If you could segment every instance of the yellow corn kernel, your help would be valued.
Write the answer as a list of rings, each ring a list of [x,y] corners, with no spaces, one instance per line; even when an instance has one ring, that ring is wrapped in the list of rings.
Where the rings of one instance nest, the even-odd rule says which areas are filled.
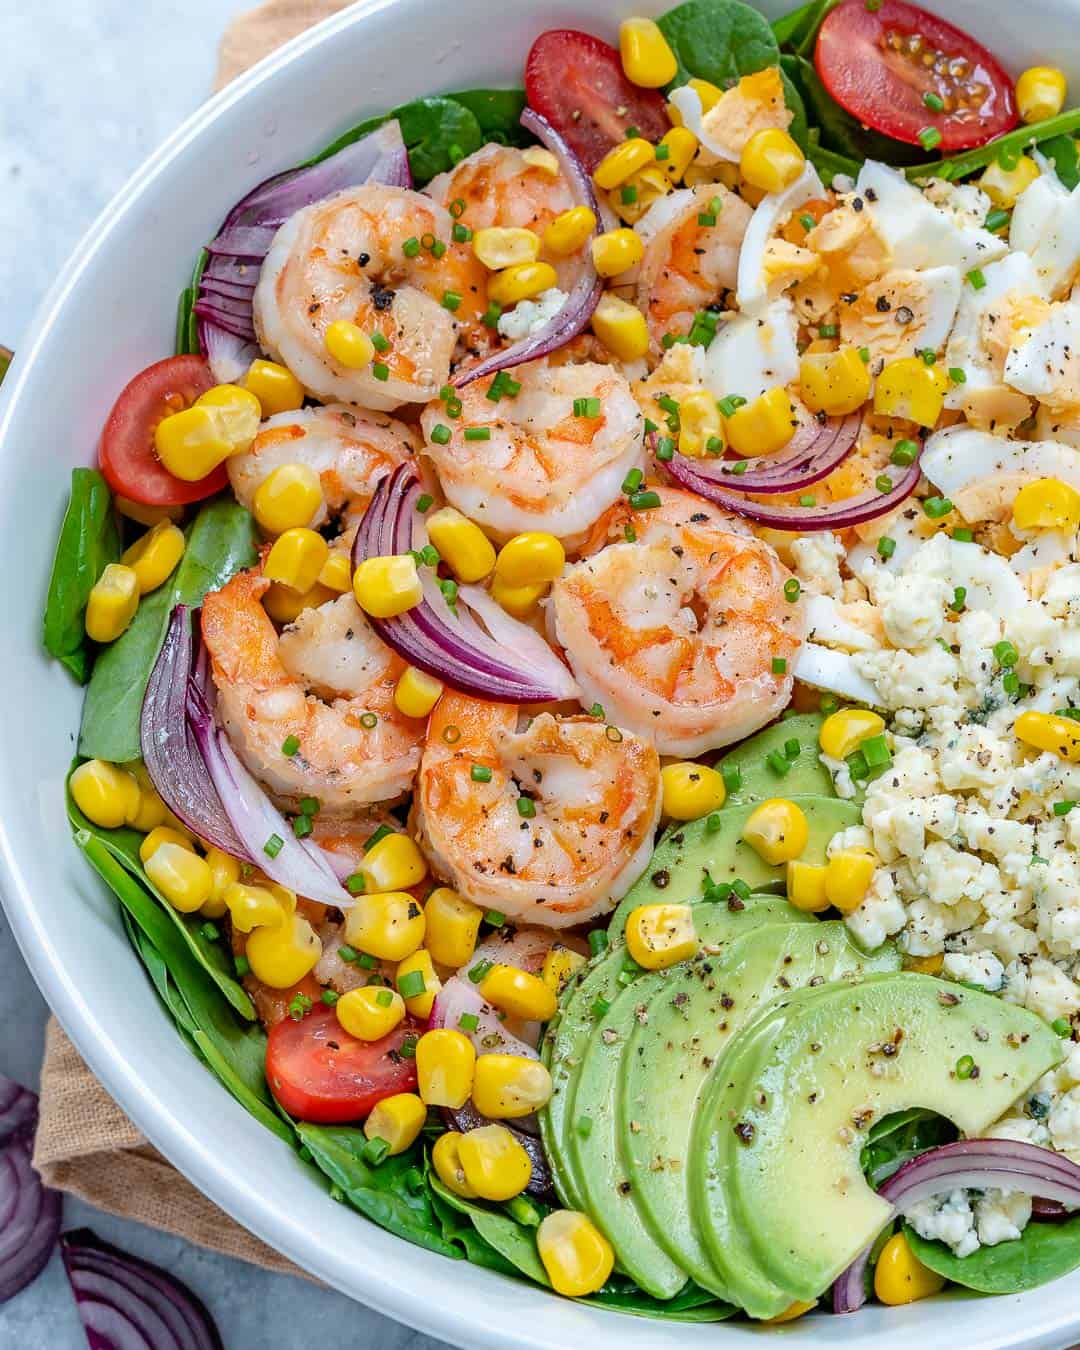
[[[317,964],[322,954],[322,943],[309,922],[300,916],[292,915],[285,922],[266,927],[257,927],[249,934],[244,953],[250,964],[252,974],[263,983],[273,988],[288,988],[304,978]]]
[[[448,887],[439,887],[428,897],[425,907],[426,933],[425,944],[434,961],[442,966],[460,968],[471,958],[475,950],[483,911]]]
[[[673,183],[680,180],[692,162],[699,148],[696,136],[684,126],[674,126],[662,138],[657,148],[658,164]],[[659,148],[666,147],[666,156]]]
[[[209,918],[219,918],[229,911],[225,898],[228,888],[240,879],[240,862],[230,855],[214,847],[210,847],[206,854],[206,861],[210,869],[211,877],[211,894],[201,911]]]
[[[597,187],[605,191],[618,187],[641,169],[655,161],[655,151],[652,143],[639,136],[623,140],[607,153],[594,170],[593,177]]]
[[[184,481],[197,481],[207,476],[237,450],[230,434],[229,420],[225,411],[200,400],[190,407],[164,417],[157,425],[154,432],[155,450],[160,461],[169,472]],[[259,425],[256,417],[252,440]]]
[[[245,378],[245,386],[258,400],[264,417],[269,417],[283,412],[297,410],[302,406],[304,399],[304,389],[297,377],[284,365],[258,357],[251,364]]]
[[[541,584],[518,587],[507,586],[496,577],[491,588],[492,598],[504,609],[514,617],[524,619],[535,613],[537,605],[547,592],[549,588],[547,584]]]
[[[724,433],[728,447],[743,457],[773,454],[783,448],[791,439],[797,426],[797,421],[789,396],[783,387],[778,386],[767,391],[751,402],[738,408],[724,420]]]
[[[1018,78],[1016,84],[1017,107],[1023,122],[1030,124],[1046,120],[1060,113],[1064,104],[1066,89],[1066,77],[1060,69],[1043,66],[1027,68]]]
[[[949,380],[939,364],[928,365],[919,357],[899,359],[886,364],[877,381],[874,393],[874,412],[880,415],[907,419],[926,427],[933,427],[942,413]]]
[[[528,1153],[507,1127],[495,1124],[473,1128],[463,1135],[458,1144],[458,1155],[466,1181],[478,1197],[491,1201],[505,1201],[521,1193],[529,1184],[532,1174],[532,1165]]]
[[[705,390],[695,390],[682,398],[679,403],[679,427],[678,446],[681,453],[691,457],[701,457],[707,454],[720,454],[724,448],[724,430],[722,418],[716,400],[712,394]]]
[[[295,897],[291,909],[280,897],[292,894],[282,887],[277,893],[268,886],[247,884],[235,881],[225,887],[222,897],[229,912],[234,927],[243,932],[250,932],[257,927],[271,927],[283,924],[295,908]]]
[[[164,825],[153,828],[139,844],[139,856],[144,865],[163,844],[170,843],[194,852],[194,848],[187,836],[168,826]]]
[[[614,1265],[614,1252],[606,1238],[585,1214],[575,1210],[556,1210],[544,1217],[537,1230],[537,1249],[553,1289],[565,1297],[582,1297],[595,1293],[608,1281]]]
[[[687,87],[692,89],[698,94],[703,115],[709,112],[722,96],[724,91],[718,86],[706,80],[694,77],[687,81]],[[673,104],[669,102],[666,107],[669,119],[674,126],[683,126],[683,119],[680,110]],[[715,170],[713,176],[702,180],[709,183],[718,181]],[[716,166],[717,170],[725,166]],[[737,167],[732,164],[731,168]]]
[[[140,832],[148,832],[165,823],[171,814],[159,795],[141,760],[124,765],[124,769],[133,776],[139,788],[139,807],[125,822]]]
[[[805,912],[817,913],[829,907],[829,901],[826,895],[826,866],[792,860],[787,863],[787,898],[794,907]]]
[[[307,527],[293,527],[280,534],[269,551],[263,566],[263,574],[272,581],[300,594],[306,593],[314,587],[329,555],[328,545],[319,533]]]
[[[369,336],[353,321],[341,319],[329,324],[325,332],[324,341],[327,352],[338,365],[349,370],[357,370],[362,369],[371,363],[375,354],[374,344]]]
[[[674,185],[673,180],[665,173],[662,164],[652,164],[634,174],[626,183],[607,194],[607,201],[613,212],[628,224],[632,224],[641,218],[656,201],[670,192]]]
[[[558,285],[557,273],[550,263],[538,261],[515,264],[491,276],[487,289],[489,299],[504,307],[532,298]]]
[[[116,829],[130,822],[140,808],[140,794],[139,785],[131,774],[106,761],[92,758],[74,770],[69,779],[69,789],[78,808],[94,824],[107,829]]]
[[[347,943],[381,960],[400,961],[413,954],[422,944],[425,936],[425,918],[423,910],[413,897],[405,892],[391,891],[359,896],[346,914],[345,935]]]
[[[254,495],[253,511],[259,525],[270,535],[279,535],[289,528],[310,526],[324,504],[321,482],[315,471],[308,465],[296,463],[279,466],[260,484]]]
[[[721,808],[727,795],[722,775],[714,769],[692,761],[667,764],[661,771],[664,814],[671,819],[683,821],[694,820]]]
[[[444,507],[429,515],[426,521],[427,530],[431,542],[457,578],[464,583],[474,583],[486,577],[495,565],[496,552],[490,540],[474,522],[452,507]]]
[[[830,856],[826,864],[825,888],[826,896],[830,904],[845,914],[854,911],[864,900],[874,875],[876,860],[868,851],[859,849],[842,849]]]
[[[662,87],[674,79],[678,70],[678,63],[662,31],[653,19],[632,16],[620,23],[619,36],[620,56],[624,73],[630,82],[640,87],[653,89]]]
[[[1013,522],[1018,528],[1026,530],[1051,529],[1076,530],[1080,525],[1080,493],[1069,484],[1057,479],[1045,478],[1024,485],[1017,494],[1012,507]]]
[[[340,594],[348,592],[352,585],[352,572],[351,561],[348,554],[333,549],[329,554],[319,573],[318,580],[319,585]]]
[[[545,1105],[551,1096],[552,1082],[548,1069],[537,1059],[514,1055],[494,1053],[479,1056],[476,1062],[472,1094],[473,1104],[481,1114],[491,1119],[519,1118],[531,1114]]]
[[[762,1325],[778,1325],[798,1319],[817,1306],[817,1299],[810,1301],[795,1301],[781,1313],[771,1318],[763,1319]]]
[[[524,1020],[546,1022],[555,1014],[557,1001],[550,987],[540,978],[514,966],[497,963],[491,967],[478,986],[485,1000],[501,1012]]]
[[[804,354],[800,364],[800,397],[812,412],[822,412],[829,416],[845,416],[857,410],[870,397],[871,383],[869,364],[863,361],[856,347],[845,346],[834,352],[811,354]]]
[[[273,583],[262,597],[263,606],[269,616],[278,624],[285,625],[292,623],[307,608],[320,606],[337,597],[335,592],[319,584],[314,585],[308,592],[298,592],[289,587]]]
[[[496,271],[520,264],[533,262],[538,258],[540,249],[540,237],[531,229],[520,227],[503,227],[493,226],[476,230],[472,241],[474,253],[481,263],[492,271]]]
[[[477,1198],[476,1193],[468,1184],[460,1159],[460,1145],[463,1135],[455,1131],[448,1131],[437,1138],[432,1148],[431,1159],[436,1174],[445,1186],[459,1196],[469,1199]]]
[[[406,1016],[405,1002],[396,991],[380,985],[369,985],[351,990],[340,997],[334,1006],[339,1023],[347,1033],[361,1040],[371,1042],[380,1040],[394,1030]]]
[[[463,1106],[472,1092],[477,1058],[474,1044],[460,1031],[443,1028],[427,1032],[421,1036],[416,1045],[415,1054],[419,1095],[428,1106],[443,1106],[457,1109]]]
[[[559,160],[553,152],[541,146],[530,146],[522,151],[522,160],[531,168],[535,168],[556,178],[561,171]]]
[[[665,968],[687,959],[697,951],[699,946],[690,905],[657,903],[640,906],[631,911],[626,923],[626,942],[629,953],[640,966],[650,970]]]
[[[629,228],[619,228],[602,233],[592,240],[591,252],[594,265],[599,275],[606,278],[620,275],[640,263],[644,250],[644,245],[639,235]]]
[[[931,1270],[916,1257],[902,1231],[888,1239],[880,1253],[874,1271],[874,1290],[877,1297],[884,1304],[896,1306],[915,1302],[940,1292],[946,1283],[945,1277]]]
[[[647,353],[649,344],[648,331],[644,314],[635,306],[612,293],[604,293],[591,317],[592,331],[614,357],[621,362],[630,362],[643,358]]]
[[[883,718],[875,712],[865,709],[843,709],[827,717],[822,724],[819,735],[819,745],[823,753],[832,758],[839,760],[845,759],[856,750],[863,741],[882,734],[886,728]]]
[[[766,863],[774,865],[788,862],[799,857],[805,848],[809,837],[808,823],[805,814],[797,804],[786,799],[769,799],[758,806],[747,819],[744,825],[742,837]]]
[[[566,257],[578,252],[586,243],[596,229],[597,217],[592,208],[582,205],[567,209],[556,216],[547,226],[542,237],[542,243],[545,251],[558,257]]]
[[[424,948],[420,948],[398,965],[395,980],[410,1015],[425,1021],[430,1017],[435,998],[443,986],[434,968],[430,952]],[[418,987],[420,992],[411,992]]]
[[[415,561],[409,554],[378,557],[370,557],[361,562],[353,575],[353,593],[361,609],[376,618],[390,618],[405,612],[421,603],[423,596],[423,589]]]
[[[150,528],[164,520],[176,522],[183,518],[184,506],[152,506],[137,502],[117,494],[113,499],[114,506],[120,514],[146,527]]]
[[[518,587],[549,584],[561,576],[565,563],[565,549],[560,540],[550,533],[535,531],[526,531],[512,537],[500,550],[495,565],[495,577],[507,586]]]
[[[121,636],[133,620],[138,607],[140,593],[137,574],[134,569],[123,564],[108,564],[90,592],[85,615],[85,627],[88,636],[95,642],[109,643]]]
[[[389,1145],[389,1156],[396,1156],[411,1147],[418,1137],[427,1119],[427,1108],[415,1093],[399,1093],[382,1099],[372,1110],[363,1126],[365,1136],[369,1139],[381,1139]]]
[[[414,718],[422,718],[428,716],[442,695],[445,687],[441,681],[412,666],[408,666],[399,678],[394,691],[394,705],[403,715]]]
[[[1080,762],[1080,722],[1055,714],[1032,711],[1025,711],[1018,716],[1013,727],[1014,733],[1022,742],[1040,750],[1053,753],[1070,762]]]
[[[184,554],[185,538],[182,530],[169,521],[162,521],[149,530],[123,553],[121,561],[135,572],[140,595],[144,595],[160,586],[170,576]]]
[[[541,971],[540,977],[556,997],[560,995],[575,972],[586,964],[586,959],[582,954],[556,942],[551,946],[545,958]]]
[[[167,841],[161,843],[144,863],[144,869],[148,878],[174,909],[184,913],[192,913],[200,909],[210,896],[212,884],[210,870],[205,860],[194,853],[188,846]]]
[[[903,964],[903,969],[931,975],[939,975],[943,969],[944,953],[938,953],[921,957],[905,956]]]
[[[743,148],[740,159],[740,173],[745,182],[766,193],[780,193],[800,176],[805,165],[805,155],[786,131],[776,128],[766,128],[753,134]]]
[[[360,865],[365,891],[369,893],[404,891],[422,881],[427,875],[427,864],[415,841],[407,834],[395,832],[383,836],[367,850]]]
[[[987,167],[977,184],[987,195],[995,206],[1005,209],[1011,209],[1019,197],[1040,175],[1039,165],[1028,155],[1020,155],[1014,168],[1008,170],[995,160]]]

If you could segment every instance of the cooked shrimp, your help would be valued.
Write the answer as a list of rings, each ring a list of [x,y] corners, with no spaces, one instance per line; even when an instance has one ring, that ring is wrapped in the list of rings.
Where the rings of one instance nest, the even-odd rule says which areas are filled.
[[[750,536],[692,494],[660,488],[661,508],[636,512],[619,503],[597,527],[591,545],[615,539],[570,568],[553,585],[547,612],[550,633],[564,649],[587,703],[596,700],[614,722],[652,740],[661,754],[695,756],[742,739],[780,714],[791,696],[793,663],[805,629],[802,601],[788,601],[782,588],[790,576],[769,544]]]
[[[462,416],[450,424],[450,440],[440,445],[431,438],[435,426],[449,423],[439,402],[425,410],[421,420],[427,443],[425,452],[433,462],[445,495],[455,507],[502,538],[527,530],[548,531],[572,545],[618,497],[628,469],[643,464],[643,418],[625,377],[612,367],[593,363],[554,366],[541,359],[515,369],[514,377],[522,386],[516,397],[487,398],[493,378],[477,379],[461,390]],[[594,399],[600,408],[597,417],[575,412],[576,401]],[[470,439],[466,433],[479,427],[489,430],[489,439]]]
[[[720,301],[722,291],[735,288],[741,243],[752,214],[747,203],[718,183],[675,191],[655,204],[638,223],[637,230],[646,241],[637,281],[637,304],[647,317],[653,356],[659,356],[664,335],[682,336],[689,333],[695,313]]]
[[[223,588],[204,597],[201,629],[212,663],[220,720],[240,758],[274,796],[286,802],[315,796],[328,812],[352,812],[368,803],[393,800],[409,790],[419,762],[423,726],[395,710],[393,690],[404,663],[378,640],[351,595],[344,595],[320,607],[307,609],[279,636],[259,600],[270,583],[255,569],[235,575]],[[283,754],[282,744],[293,736],[301,743],[296,755]]]
[[[447,251],[437,259],[431,245],[437,241],[449,249],[452,222],[448,212],[429,197],[407,189],[366,184],[341,192],[296,212],[279,229],[264,262],[254,298],[255,327],[264,348],[288,367],[312,394],[325,401],[343,401],[381,410],[431,399],[447,379],[457,336],[457,322],[440,300],[457,279],[456,265]],[[325,345],[326,329],[336,320],[353,320],[367,335],[379,330],[391,345],[375,359],[389,371],[384,380],[377,379],[374,364],[349,370],[332,359]]]
[[[642,872],[650,856],[661,803],[658,755],[650,743],[593,718],[540,715],[520,731],[518,708],[446,693],[430,717],[414,805],[417,836],[434,869],[473,903],[555,929],[581,923],[612,908]],[[523,798],[533,801],[528,816],[518,804]]]
[[[318,472],[325,502],[310,523],[317,528],[333,515],[360,516],[366,508],[379,480],[416,453],[421,443],[415,429],[385,414],[333,405],[277,414],[264,422],[249,451],[226,460],[231,485],[239,501],[251,511],[256,490],[275,469],[286,464],[302,463]]]

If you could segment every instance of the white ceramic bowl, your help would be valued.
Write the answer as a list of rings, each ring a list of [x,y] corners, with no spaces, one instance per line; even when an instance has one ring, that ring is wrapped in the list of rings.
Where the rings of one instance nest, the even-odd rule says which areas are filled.
[[[70,842],[61,791],[79,720],[81,692],[40,647],[40,620],[50,562],[72,466],[92,463],[102,420],[120,388],[139,368],[171,352],[176,299],[200,244],[211,236],[229,206],[259,180],[305,158],[359,118],[420,94],[480,85],[519,84],[525,50],[543,28],[572,25],[613,37],[618,19],[643,7],[628,0],[554,0],[497,5],[488,0],[367,0],[296,41],[205,106],[136,175],[91,229],[36,317],[4,388],[0,440],[0,575],[6,576],[4,625],[9,641],[0,679],[5,754],[0,774],[0,877],[8,919],[39,985],[89,1065],[151,1141],[208,1196],[260,1237],[327,1282],[387,1314],[459,1345],[504,1350],[636,1350],[676,1342],[685,1347],[737,1347],[764,1333],[748,1325],[691,1326],[650,1321],[581,1307],[539,1289],[408,1246],[327,1197],[284,1145],[247,1115],[187,1051],[157,1002],[121,929],[117,906]],[[1023,1297],[973,1299],[957,1295],[904,1309],[868,1308],[853,1318],[812,1317],[770,1334],[813,1347],[871,1343],[880,1350],[1025,1346],[1064,1350],[1080,1327],[1079,1274]],[[1080,90],[1080,0],[956,0],[934,5],[982,38],[1015,71],[1042,59],[1066,66]]]

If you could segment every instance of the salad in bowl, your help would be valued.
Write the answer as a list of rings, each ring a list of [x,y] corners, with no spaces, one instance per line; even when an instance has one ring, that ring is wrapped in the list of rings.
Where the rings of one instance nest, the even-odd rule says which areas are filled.
[[[1053,66],[1011,72],[962,30],[901,0],[818,0],[772,23],[739,0],[691,0],[658,17],[625,19],[617,36],[553,29],[523,53],[523,87],[435,93],[365,120],[308,162],[238,192],[179,301],[175,348],[119,389],[92,467],[75,469],[46,601],[44,645],[87,689],[66,804],[76,844],[115,895],[131,942],[181,1039],[243,1106],[359,1214],[409,1242],[610,1310],[676,1321],[784,1320],[931,1298],[949,1283],[989,1294],[1031,1289],[1080,1266],[1080,305],[1080,116]]]

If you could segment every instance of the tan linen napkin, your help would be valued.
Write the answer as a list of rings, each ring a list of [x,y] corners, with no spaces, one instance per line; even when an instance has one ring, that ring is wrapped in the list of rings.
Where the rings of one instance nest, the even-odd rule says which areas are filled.
[[[33,1162],[46,1184],[75,1195],[105,1211],[174,1233],[197,1244],[271,1269],[297,1274],[306,1274],[236,1223],[184,1179],[147,1141],[96,1080],[54,1018],[49,1021],[41,1083],[40,1116]],[[219,88],[305,29],[346,7],[348,0],[269,0],[234,19],[221,40],[215,88]]]

